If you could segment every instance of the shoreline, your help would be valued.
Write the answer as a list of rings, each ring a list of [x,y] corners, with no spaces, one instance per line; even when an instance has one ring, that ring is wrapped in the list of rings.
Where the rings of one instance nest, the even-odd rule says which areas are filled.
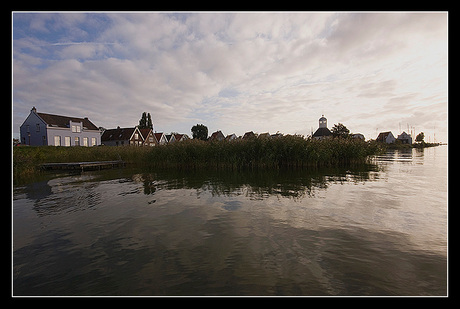
[[[117,161],[122,160],[128,165],[132,165],[144,168],[179,169],[222,169],[237,170],[249,168],[273,169],[288,168],[311,168],[353,165],[367,163],[372,156],[382,153],[389,149],[395,149],[438,146],[440,144],[406,145],[400,145],[394,146],[382,144],[373,140],[365,141],[358,139],[343,139],[339,138],[318,140],[295,135],[269,139],[256,138],[245,140],[212,142],[196,140],[192,140],[154,147],[122,146],[70,147],[56,146],[13,147],[13,181],[43,173],[39,165],[53,162],[58,163],[104,161]]]

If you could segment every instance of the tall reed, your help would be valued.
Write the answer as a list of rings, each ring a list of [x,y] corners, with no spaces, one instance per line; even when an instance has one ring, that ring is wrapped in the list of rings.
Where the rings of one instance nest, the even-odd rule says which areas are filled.
[[[161,146],[151,147],[139,147],[131,146],[111,147],[107,146],[93,147],[57,147],[51,146],[29,147],[13,147],[13,177],[24,176],[36,173],[41,163],[122,160],[129,164],[134,164],[138,166],[166,168],[203,168],[226,169],[259,168],[306,167],[337,166],[342,165],[364,163],[370,155],[375,155],[384,149],[380,144],[372,141],[368,142],[357,139],[336,139],[316,140],[295,135],[289,135],[271,139],[256,138],[247,140],[208,142],[198,140],[189,140]]]

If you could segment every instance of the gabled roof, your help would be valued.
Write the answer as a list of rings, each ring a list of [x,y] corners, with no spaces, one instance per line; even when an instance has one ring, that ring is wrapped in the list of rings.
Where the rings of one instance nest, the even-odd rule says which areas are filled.
[[[213,141],[211,140],[220,140],[218,141],[225,139],[225,137],[221,131],[219,131],[221,130],[217,131],[213,133],[212,134],[209,139],[209,140]]]
[[[328,136],[332,135],[331,131],[327,128],[323,128],[325,127],[321,128],[318,128],[314,134],[313,133],[313,137]]]
[[[386,131],[388,132],[381,132],[378,136],[376,140],[379,141],[385,141],[389,134],[392,134],[391,131]]]
[[[253,131],[248,131],[250,132],[246,132],[243,137],[243,139],[245,139],[256,138],[255,133],[254,135]]]
[[[159,133],[154,133],[154,135],[158,142],[160,142],[160,140],[164,135],[165,134],[161,132]]]
[[[146,139],[149,134],[152,130],[153,129],[148,128],[144,128],[142,129],[138,129],[143,137],[144,141]]]
[[[39,112],[35,113],[48,125],[53,126],[67,128],[69,127],[69,123],[70,121],[75,122],[81,122],[84,128],[88,129],[89,130],[98,130],[98,127],[91,122],[88,118],[84,118],[72,117],[58,115],[43,113],[37,113]]]
[[[105,130],[101,137],[101,141],[110,141],[125,140],[129,140],[133,134],[136,128],[137,127],[129,128],[121,128],[119,127],[115,129],[109,129]]]

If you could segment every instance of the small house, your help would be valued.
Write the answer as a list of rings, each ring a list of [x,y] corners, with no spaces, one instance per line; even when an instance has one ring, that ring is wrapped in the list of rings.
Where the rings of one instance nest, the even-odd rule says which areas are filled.
[[[174,134],[176,142],[177,141],[184,141],[190,139],[188,135],[186,134],[181,134],[177,133],[175,134]]]
[[[168,139],[167,141],[166,136],[164,133],[160,132],[161,133],[154,133],[155,139],[158,145],[164,145],[168,143]]]
[[[127,145],[136,146],[140,146],[144,144],[144,138],[140,131],[138,127],[124,128],[120,128],[119,126],[115,129],[109,129],[105,130],[101,137],[101,144],[108,146],[129,146]]]
[[[243,138],[243,140],[256,138],[256,135],[252,132],[254,131],[251,131],[247,132],[244,134],[242,140]]]
[[[237,135],[233,133],[228,135],[227,135],[225,139],[225,140],[230,141],[235,140],[239,137],[235,136]]]
[[[356,134],[352,134],[352,138],[356,139],[360,139],[365,140],[365,138],[363,134],[359,133],[354,133]]]
[[[211,135],[208,140],[211,141],[221,141],[225,139],[225,137],[221,131],[219,131],[221,130],[217,131],[211,134]]]
[[[157,141],[156,140],[152,129],[148,128],[143,128],[145,129],[139,129],[140,133],[141,133],[144,140],[143,145],[146,146],[155,146],[157,145]]]
[[[261,139],[271,139],[271,135],[267,132],[268,133],[263,133],[259,134],[258,138]]]
[[[401,141],[401,143],[406,144],[412,144],[412,139],[411,135],[406,133],[406,132],[403,131],[399,136],[398,134],[397,140]]]
[[[377,141],[383,142],[388,144],[393,143],[396,141],[396,140],[391,131],[386,131],[388,132],[381,132],[378,136],[376,140]]]
[[[95,146],[101,144],[101,135],[98,127],[91,122],[87,117],[82,118],[65,116],[37,112],[37,110],[34,106],[20,128],[20,142],[25,145],[36,146],[46,145],[53,146]]]
[[[166,134],[165,137],[167,141],[168,144],[174,143],[176,141],[175,136],[174,134]]]

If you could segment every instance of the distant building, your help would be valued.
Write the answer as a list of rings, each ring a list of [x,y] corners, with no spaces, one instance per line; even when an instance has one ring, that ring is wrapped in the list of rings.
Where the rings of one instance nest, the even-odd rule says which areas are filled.
[[[243,136],[242,138],[243,140],[256,138],[256,135],[252,132],[254,131],[248,131],[250,132],[246,132]]]
[[[406,133],[406,132],[403,131],[399,136],[398,134],[397,140],[401,141],[404,144],[412,144],[412,139],[411,135]]]
[[[28,116],[20,127],[20,140],[21,144],[35,146],[47,145],[52,146],[95,146],[101,144],[101,135],[98,127],[91,122],[87,117],[83,118],[64,116],[37,112],[34,106]]]
[[[322,139],[331,137],[332,135],[331,131],[327,128],[327,119],[326,119],[323,114],[322,116],[319,120],[319,127],[313,135],[313,138],[318,139]]]
[[[268,133],[263,133],[259,134],[258,138],[261,139],[271,139],[271,135],[267,132]]]
[[[352,135],[352,138],[365,140],[365,138],[363,134],[359,133],[356,133]]]
[[[120,128],[119,126],[115,129],[109,129],[105,130],[101,137],[101,144],[108,146],[126,146],[130,145],[135,146],[142,146],[144,143],[144,138],[137,126],[129,128]]]
[[[158,145],[164,145],[168,143],[168,141],[165,134],[161,132],[156,132],[155,134],[154,132],[155,139]]]
[[[378,136],[376,140],[377,141],[384,142],[388,144],[393,143],[396,141],[396,140],[391,131],[386,131],[388,132],[381,132]]]
[[[144,141],[143,144],[145,146],[156,146],[157,142],[154,135],[153,130],[149,128],[142,128],[144,129],[139,129],[139,130],[142,135]]]
[[[225,139],[225,137],[221,131],[220,130],[213,133],[212,134],[209,138],[209,141],[221,141]]]
[[[190,137],[186,134],[181,134],[177,133],[173,135],[175,135],[175,140],[178,141],[184,141],[190,139]]]
[[[226,135],[228,136],[224,139],[228,141],[236,140],[237,138],[236,134],[233,133],[228,135]]]

